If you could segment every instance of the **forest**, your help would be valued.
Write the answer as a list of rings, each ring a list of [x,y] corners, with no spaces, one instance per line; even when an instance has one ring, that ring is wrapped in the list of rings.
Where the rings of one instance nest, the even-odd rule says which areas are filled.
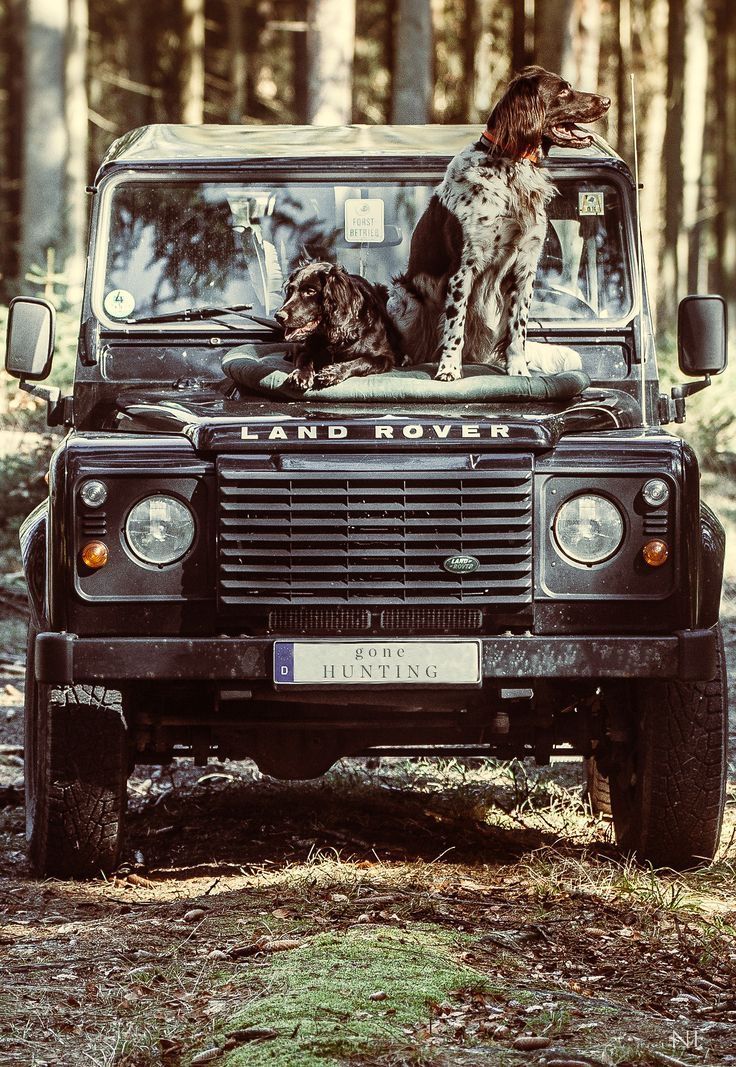
[[[727,672],[736,698],[736,388],[733,369],[690,403],[686,427],[623,426],[592,439],[584,402],[560,453],[560,484],[574,483],[576,455],[589,457],[569,502],[596,499],[625,526],[607,488],[639,481],[625,522],[633,538],[674,536],[672,591],[633,595],[649,560],[638,546],[619,601],[605,555],[600,595],[560,597],[561,635],[549,634],[550,658],[575,650],[574,618],[617,664],[632,619],[631,664],[643,663],[652,637],[672,660],[650,660],[658,676],[593,677],[495,678],[436,704],[439,723],[479,719],[479,739],[498,730],[497,760],[488,745],[375,749],[310,780],[277,780],[267,766],[210,744],[209,725],[194,719],[205,705],[216,727],[248,714],[283,747],[324,753],[327,721],[338,735],[362,716],[361,693],[280,694],[300,731],[283,731],[266,683],[249,680],[244,649],[274,621],[214,613],[215,565],[221,589],[248,552],[263,584],[284,580],[293,539],[296,583],[309,566],[327,583],[342,562],[331,538],[349,497],[352,516],[335,536],[357,545],[356,586],[394,567],[396,514],[410,512],[400,565],[411,570],[410,538],[437,551],[457,520],[461,547],[531,562],[518,583],[532,589],[532,538],[551,540],[558,520],[532,519],[531,468],[513,440],[496,466],[457,448],[445,470],[441,445],[383,477],[376,457],[326,457],[320,444],[265,461],[254,449],[239,482],[230,454],[216,460],[230,511],[216,503],[214,461],[143,398],[165,395],[168,420],[187,403],[216,406],[188,371],[163,394],[146,375],[133,335],[130,381],[107,380],[104,358],[95,369],[105,430],[77,433],[48,476],[64,428],[47,424],[47,404],[0,370],[0,1065],[291,1067],[470,1067],[696,1067],[736,1063],[736,723],[731,720],[725,814],[718,853],[707,866],[681,872],[638,861],[616,842],[609,785],[595,760],[610,685],[622,829],[631,836],[645,811],[653,842],[679,843],[681,834],[659,832],[670,812],[698,835],[704,824],[685,798],[698,796],[710,812],[720,803]],[[679,380],[674,340],[678,301],[688,293],[721,293],[736,313],[736,0],[0,0],[0,338],[15,295],[44,296],[58,307],[52,384],[68,391],[77,350],[90,184],[111,143],[133,128],[155,123],[279,125],[384,124],[483,124],[512,74],[535,62],[613,103],[596,129],[640,177],[642,232],[664,390]],[[82,608],[59,632],[72,663],[74,641],[109,660],[118,630],[140,661],[132,716],[141,745],[124,748],[123,681],[94,663],[93,686],[43,685],[36,630],[45,572],[50,593]],[[120,862],[106,876],[80,881],[33,875],[26,835],[49,854],[60,838],[38,814],[56,807],[92,829],[114,826],[98,795],[128,811]],[[719,677],[707,683],[666,679],[700,653],[665,612],[702,623],[700,603],[717,601],[718,526],[696,506],[698,468],[670,432],[682,433],[698,454],[703,492],[727,528]],[[191,494],[206,519],[169,569],[130,549],[131,517],[146,500],[187,511],[166,496],[206,472]],[[481,649],[480,626],[518,643],[517,661],[526,656],[530,610],[489,625],[473,603],[466,644]],[[114,597],[87,585],[81,534],[120,562]],[[109,776],[115,790],[50,792],[63,744],[76,791],[80,749],[95,780]],[[596,732],[551,760],[554,716],[571,721],[583,707]],[[387,685],[376,699],[376,723],[413,729],[425,710],[394,699]],[[213,619],[213,646],[237,645],[238,668],[195,678]],[[178,625],[189,644],[159,689],[153,666]],[[222,380],[216,400],[245,454],[252,439],[228,412],[247,408]],[[671,510],[643,510],[636,492],[675,481]],[[536,718],[539,738],[519,759],[506,739]],[[198,762],[168,744],[167,723],[186,725]],[[191,211],[215,260],[217,214]],[[437,625],[426,595],[404,643]],[[621,744],[653,723],[639,768]],[[73,745],[65,731],[80,711],[94,744]],[[540,486],[552,478],[554,449],[540,437]],[[431,562],[431,582],[448,579],[461,555]],[[225,526],[258,509],[249,542]],[[197,255],[197,243],[169,210],[170,231]],[[295,498],[304,526],[277,526]],[[167,218],[166,198],[150,198],[149,219]],[[208,369],[222,353],[203,329]],[[237,286],[223,238],[222,278]],[[331,489],[344,470],[359,489]],[[548,422],[563,433],[556,400]],[[35,509],[52,494],[50,519]],[[659,479],[657,454],[672,456]]]
[[[131,128],[148,123],[448,123],[483,122],[510,75],[532,61],[558,72],[580,88],[610,96],[614,104],[599,131],[633,167],[636,112],[643,229],[650,290],[654,295],[660,336],[670,334],[678,299],[688,292],[721,292],[733,307],[736,279],[736,7],[731,0],[163,0],[153,5],[140,0],[0,0],[0,300],[43,290],[73,309],[84,267],[87,205],[84,191],[111,142]]]

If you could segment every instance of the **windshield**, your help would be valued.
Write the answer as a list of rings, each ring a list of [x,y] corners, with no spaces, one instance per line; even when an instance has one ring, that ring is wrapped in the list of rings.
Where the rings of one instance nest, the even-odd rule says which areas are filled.
[[[103,237],[103,267],[95,281],[95,312],[106,325],[131,324],[151,316],[183,314],[187,309],[239,306],[258,316],[272,316],[282,303],[284,282],[292,270],[307,257],[342,263],[349,271],[386,285],[407,266],[412,232],[431,196],[436,181],[344,185],[325,181],[265,184],[191,181],[173,182],[167,178],[117,182],[109,197],[109,230]],[[587,326],[626,319],[633,305],[620,193],[614,184],[595,178],[556,180],[557,193],[548,207],[548,227],[536,278],[530,325],[560,324],[562,320]],[[212,322],[185,327],[212,330]]]

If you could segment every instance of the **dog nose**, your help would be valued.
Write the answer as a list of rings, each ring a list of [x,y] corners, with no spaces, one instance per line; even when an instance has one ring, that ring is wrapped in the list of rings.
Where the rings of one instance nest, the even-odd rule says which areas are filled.
[[[283,324],[287,318],[286,314],[283,310],[279,310],[274,313],[274,318],[278,323]]]
[[[602,97],[601,100],[602,106],[606,109],[610,108],[611,103],[611,99],[607,97]]]

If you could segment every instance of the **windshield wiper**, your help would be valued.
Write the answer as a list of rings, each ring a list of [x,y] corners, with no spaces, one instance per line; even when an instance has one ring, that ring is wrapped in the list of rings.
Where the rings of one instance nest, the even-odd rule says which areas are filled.
[[[173,322],[185,322],[205,320],[216,318],[221,315],[233,314],[248,318],[252,317],[244,313],[252,309],[253,305],[249,304],[242,304],[220,307],[210,307],[206,306],[194,308],[187,308],[179,311],[135,318],[128,318],[123,321],[127,324],[147,324]]]

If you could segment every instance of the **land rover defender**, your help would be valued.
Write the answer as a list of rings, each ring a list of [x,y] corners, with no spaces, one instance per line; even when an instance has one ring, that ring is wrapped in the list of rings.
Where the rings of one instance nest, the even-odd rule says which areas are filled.
[[[370,280],[387,283],[406,263],[412,231],[451,156],[478,136],[472,127],[148,127],[114,143],[92,186],[89,256],[73,395],[61,396],[39,383],[50,374],[55,314],[46,301],[17,297],[10,309],[6,368],[28,389],[47,397],[50,422],[68,429],[50,464],[48,500],[23,523],[21,542],[31,607],[26,694],[27,830],[33,867],[40,873],[86,877],[116,866],[129,771],[136,762],[166,762],[175,756],[253,758],[264,773],[284,778],[317,777],[342,756],[436,754],[547,760],[557,752],[585,758],[593,807],[611,813],[619,846],[655,864],[685,867],[713,857],[718,842],[725,792],[726,678],[718,617],[724,550],[723,527],[700,498],[698,462],[690,447],[666,425],[684,420],[685,399],[726,367],[725,310],[718,296],[689,296],[679,308],[679,367],[696,381],[661,393],[639,249],[635,184],[625,163],[600,139],[581,151],[553,148],[545,161],[556,186],[529,319],[530,340],[574,349],[582,368],[572,396],[539,389],[515,400],[336,398],[329,391],[296,398],[236,381],[223,371],[223,358],[244,350],[254,362],[280,345],[273,319],[287,275],[304,255],[338,262]]]

